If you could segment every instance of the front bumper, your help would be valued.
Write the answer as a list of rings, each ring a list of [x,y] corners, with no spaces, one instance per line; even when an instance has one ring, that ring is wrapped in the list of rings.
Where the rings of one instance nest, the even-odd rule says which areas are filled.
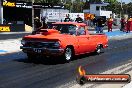
[[[50,55],[57,55],[58,56],[63,54],[64,53],[64,49],[58,48],[60,49],[56,49],[44,48],[38,48],[28,47],[20,46],[20,50],[21,48],[24,53],[29,53],[40,54],[44,54],[49,56]]]

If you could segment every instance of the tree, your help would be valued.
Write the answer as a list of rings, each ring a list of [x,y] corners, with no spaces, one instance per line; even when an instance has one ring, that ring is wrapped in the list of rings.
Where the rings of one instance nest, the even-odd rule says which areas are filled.
[[[71,11],[69,12],[82,12],[84,4],[85,3],[80,0],[66,0],[64,4],[66,8],[67,9]]]
[[[66,0],[68,1],[65,1],[64,6],[65,4],[65,8],[71,11],[72,7],[72,3],[73,4],[70,0]]]
[[[84,4],[85,3],[79,0],[75,0],[73,3],[72,13],[73,12],[82,12],[83,10]]]
[[[131,15],[132,15],[132,2],[131,2],[127,4],[127,9],[126,7],[127,10],[126,14]],[[125,7],[124,5],[124,9],[125,11]]]
[[[60,4],[61,2],[61,0],[35,0],[35,3],[49,3],[56,4]]]
[[[104,2],[112,3],[112,4],[118,1],[116,0],[104,0]]]
[[[102,0],[89,0],[90,3],[97,3],[102,2]]]
[[[113,13],[120,14],[121,10],[122,10],[121,7],[121,3],[116,0],[104,0],[104,2],[108,2],[109,4],[107,7],[107,9],[113,12]]]
[[[84,9],[90,9],[90,2],[88,1],[87,0],[84,4],[83,10]]]

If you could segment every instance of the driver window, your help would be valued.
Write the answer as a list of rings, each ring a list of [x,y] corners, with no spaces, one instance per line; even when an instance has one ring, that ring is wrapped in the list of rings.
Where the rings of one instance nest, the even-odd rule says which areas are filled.
[[[80,35],[86,35],[85,28],[84,27],[80,27],[78,30],[77,34]]]
[[[69,34],[74,35],[76,35],[76,26],[72,25],[71,24],[68,28],[69,32]]]
[[[57,26],[53,26],[52,29],[57,29]]]
[[[52,25],[52,29],[56,29],[56,30],[60,31],[61,27],[61,25],[54,24],[56,25]]]
[[[68,34],[69,33],[68,26],[67,25],[63,25],[60,29],[61,33]]]

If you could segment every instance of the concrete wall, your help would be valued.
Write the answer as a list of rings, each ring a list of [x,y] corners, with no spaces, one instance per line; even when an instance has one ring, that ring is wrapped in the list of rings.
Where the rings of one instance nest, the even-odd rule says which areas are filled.
[[[41,9],[41,13],[40,11],[41,15],[42,16],[47,18],[45,19],[49,22],[57,22],[62,20],[65,14],[65,13],[69,13],[69,10],[63,9]]]
[[[25,25],[23,24],[6,24],[8,25],[4,24],[0,24],[0,32],[16,32],[25,31]]]

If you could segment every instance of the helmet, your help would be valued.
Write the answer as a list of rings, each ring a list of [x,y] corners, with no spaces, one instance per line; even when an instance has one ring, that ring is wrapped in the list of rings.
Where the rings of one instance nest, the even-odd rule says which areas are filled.
[[[35,19],[39,19],[39,17],[35,17]]]

